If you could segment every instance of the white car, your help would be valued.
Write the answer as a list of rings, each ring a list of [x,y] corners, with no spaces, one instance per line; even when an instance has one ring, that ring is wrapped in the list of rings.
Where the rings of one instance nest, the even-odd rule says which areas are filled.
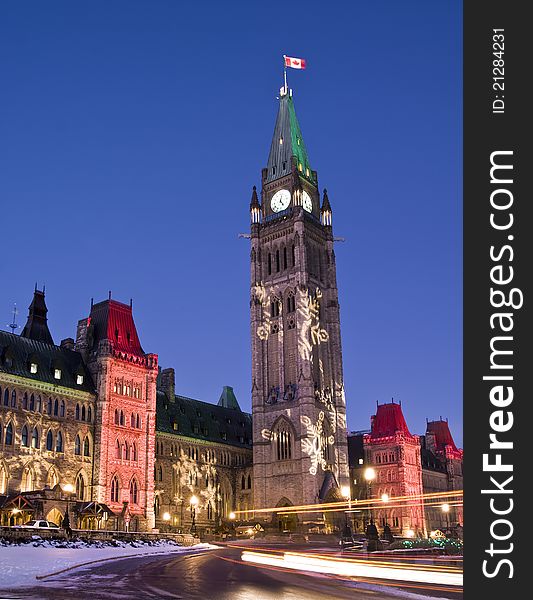
[[[58,525],[52,522],[45,520],[32,520],[21,526],[24,528],[47,529],[59,529]]]

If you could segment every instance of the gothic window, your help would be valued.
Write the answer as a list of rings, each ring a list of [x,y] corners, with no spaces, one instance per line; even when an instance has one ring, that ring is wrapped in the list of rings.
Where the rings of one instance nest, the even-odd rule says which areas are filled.
[[[123,457],[124,459],[129,461],[130,459],[130,453],[129,446],[127,442],[125,442],[123,446]]]
[[[4,442],[5,441],[5,446],[9,446],[13,444],[13,426],[11,422],[7,425],[6,429]]]
[[[295,312],[295,307],[296,303],[294,294],[295,293],[291,292],[288,297],[287,300],[287,312],[290,313]]]
[[[80,405],[78,404],[76,404],[75,411],[75,419],[78,420],[80,419]]]
[[[57,398],[56,397],[54,404],[54,416],[57,416],[59,411],[59,403]]]
[[[7,484],[8,478],[7,471],[4,465],[0,465],[0,494],[6,494],[7,490]]]
[[[114,420],[116,425],[119,425],[119,414],[117,409],[115,409],[115,416]]]
[[[213,510],[211,502],[208,502],[207,509],[207,516],[208,520],[212,520],[213,518]]]
[[[61,401],[60,410],[60,417],[65,417],[66,405],[64,400]]]
[[[28,408],[28,396],[27,392],[24,392],[23,399],[22,407],[27,410]]]
[[[22,429],[21,436],[21,445],[25,447],[28,447],[28,429],[26,425],[24,425]]]
[[[84,440],[83,447],[83,454],[85,457],[89,457],[90,455],[90,443],[89,438],[87,435]]]
[[[132,428],[135,428],[135,416],[133,412],[131,415],[130,422],[130,424]]]
[[[17,398],[16,391],[14,390],[12,390],[11,397],[11,407],[16,407],[16,402]]]
[[[132,450],[131,452],[132,456],[132,460],[135,462],[137,462],[137,448],[135,442],[134,442],[132,446]]]
[[[292,266],[294,267],[296,263],[296,257],[295,246],[293,243],[292,248]]]
[[[85,481],[83,476],[80,472],[76,479],[76,495],[79,500],[85,500]]]
[[[74,449],[75,455],[81,455],[81,443],[80,436],[78,435],[76,435],[75,442],[75,447]]]
[[[34,411],[35,409],[35,399],[34,394],[31,394],[29,404],[29,409],[30,411]]]
[[[241,481],[241,489],[245,489],[246,485],[245,487],[245,477],[243,474]]]
[[[286,460],[292,458],[292,437],[291,432],[287,424],[283,423],[278,426],[276,431],[274,435],[274,439],[276,444],[276,456],[277,460]]]
[[[63,452],[63,436],[60,430],[57,434],[56,441],[56,452]]]
[[[120,425],[123,426],[125,422],[124,418],[124,414],[122,410],[120,412]]]
[[[56,470],[52,467],[49,471],[47,477],[47,484],[50,489],[53,489],[59,482],[59,477]]]
[[[84,421],[86,420],[86,410],[85,406],[82,406],[81,413],[81,420]]]
[[[92,411],[91,407],[88,407],[87,412],[87,420],[88,422],[92,422]]]
[[[51,430],[49,430],[47,434],[46,441],[46,450],[51,451],[52,451],[54,446],[53,442],[54,442],[53,438],[53,434]]]
[[[39,433],[37,427],[34,427],[32,434],[31,443],[31,447],[37,449],[39,448]]]
[[[276,250],[276,272],[279,272],[280,270],[280,254],[279,250]]]
[[[158,469],[158,478],[161,483],[163,480],[163,470],[161,464]]]
[[[116,475],[112,477],[111,486],[111,501],[114,502],[118,502],[119,500],[119,481],[117,476]]]
[[[4,392],[4,406],[8,406],[9,404],[9,390],[7,387]]]
[[[141,427],[141,422],[139,414],[137,414],[136,417],[136,428],[140,429]]]
[[[283,268],[286,269],[287,269],[288,265],[287,254],[287,249],[285,246],[283,249]]]
[[[47,404],[47,414],[50,415],[52,414],[52,398],[49,398]]]
[[[135,504],[135,506],[138,502],[138,487],[135,478],[133,478],[130,483],[130,500],[131,504]]]
[[[35,482],[33,473],[30,467],[26,467],[23,472],[22,480],[21,485],[21,492],[33,491]]]
[[[272,273],[272,258],[271,253],[268,253],[267,264],[268,262],[268,275],[271,275]]]
[[[248,485],[248,489],[251,489],[252,485],[251,479],[251,475],[248,475],[248,482],[247,480]]]

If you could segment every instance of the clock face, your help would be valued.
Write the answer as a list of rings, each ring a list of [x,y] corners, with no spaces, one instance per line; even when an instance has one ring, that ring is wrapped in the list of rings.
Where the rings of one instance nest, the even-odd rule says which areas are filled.
[[[302,204],[304,209],[308,212],[312,212],[313,208],[313,205],[312,200],[308,193],[305,191],[303,191],[302,196]]]
[[[273,196],[271,200],[271,208],[273,212],[279,212],[286,209],[289,205],[291,200],[291,195],[289,191],[285,189],[283,189],[276,192]]]

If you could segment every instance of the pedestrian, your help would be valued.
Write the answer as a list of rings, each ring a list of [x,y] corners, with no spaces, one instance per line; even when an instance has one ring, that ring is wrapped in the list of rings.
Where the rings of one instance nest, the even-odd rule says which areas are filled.
[[[388,523],[386,523],[384,527],[383,536],[384,539],[391,543],[394,541],[394,537]]]
[[[69,514],[67,510],[64,518],[62,522],[62,526],[65,531],[66,534],[68,539],[70,540],[72,536],[72,530],[70,524]]]

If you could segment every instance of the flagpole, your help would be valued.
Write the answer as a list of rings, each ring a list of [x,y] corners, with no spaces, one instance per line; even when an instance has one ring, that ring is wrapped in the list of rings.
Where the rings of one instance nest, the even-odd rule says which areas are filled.
[[[286,55],[283,55],[284,73],[284,86],[285,94],[286,96],[288,92],[287,83],[287,74],[286,59]]]

